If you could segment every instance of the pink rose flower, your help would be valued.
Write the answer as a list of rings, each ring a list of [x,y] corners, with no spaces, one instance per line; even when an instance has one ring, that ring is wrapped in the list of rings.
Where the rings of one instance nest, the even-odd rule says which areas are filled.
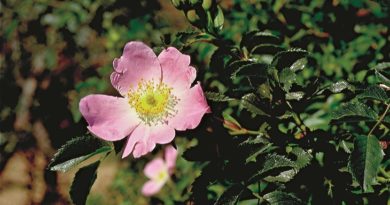
[[[191,86],[196,77],[196,69],[190,66],[190,57],[183,54],[174,47],[170,47],[162,51],[158,58],[150,47],[141,42],[133,41],[126,44],[122,56],[118,59],[114,59],[113,63],[114,71],[111,75],[111,83],[123,97],[116,97],[104,95],[90,95],[83,98],[79,104],[80,112],[87,121],[89,131],[98,137],[108,141],[116,141],[128,137],[127,143],[123,152],[122,159],[131,153],[137,158],[152,151],[157,144],[165,144],[171,142],[175,135],[175,130],[183,131],[187,129],[192,129],[198,126],[204,114],[210,112],[202,89],[198,81],[192,88]]]
[[[160,191],[160,190],[169,179],[173,172],[175,167],[177,155],[177,150],[172,146],[170,145],[165,148],[164,159],[160,157],[153,160],[146,164],[144,169],[144,173],[150,180],[146,182],[143,186],[141,191],[143,195],[148,196],[154,195]]]

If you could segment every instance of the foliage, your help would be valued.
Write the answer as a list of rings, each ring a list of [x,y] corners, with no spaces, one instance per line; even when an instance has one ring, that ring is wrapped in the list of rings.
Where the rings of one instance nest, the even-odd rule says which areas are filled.
[[[71,140],[65,143],[57,152],[52,159],[51,163],[49,165],[50,170],[55,171],[67,171],[82,162],[90,158],[95,155],[111,151],[111,147],[108,145],[104,145],[104,143],[94,137],[90,136],[85,136],[83,137],[79,137]]]

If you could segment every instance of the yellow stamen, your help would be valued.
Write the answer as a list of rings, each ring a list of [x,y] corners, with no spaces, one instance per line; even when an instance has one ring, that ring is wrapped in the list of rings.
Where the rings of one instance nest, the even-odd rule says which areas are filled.
[[[178,101],[178,100],[172,93],[172,88],[161,82],[155,84],[154,81],[147,81],[141,80],[138,85],[135,91],[131,89],[128,93],[128,97],[129,103],[136,111],[141,120],[148,125],[153,125],[165,122],[167,118],[171,117],[176,114],[176,110],[174,108]]]
[[[167,180],[167,178],[169,178],[168,172],[166,170],[162,170],[155,176],[154,180],[157,181],[162,182]]]

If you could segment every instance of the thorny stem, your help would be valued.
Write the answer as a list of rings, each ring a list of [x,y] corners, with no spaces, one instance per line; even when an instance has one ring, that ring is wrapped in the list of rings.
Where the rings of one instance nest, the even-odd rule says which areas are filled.
[[[167,187],[169,187],[171,195],[174,199],[178,199],[180,198],[180,194],[179,196],[178,193],[174,191],[176,188],[176,187],[175,183],[171,177],[173,176],[170,176],[167,181],[166,183]]]
[[[299,115],[300,114],[295,113],[292,109],[292,107],[287,101],[287,105],[289,106],[293,116],[293,118],[295,122],[298,126],[299,130],[300,128],[302,132],[306,135],[307,131],[307,127],[304,124],[302,120]]]
[[[380,125],[386,115],[390,108],[390,103],[388,104],[387,105],[387,106],[384,112],[380,117],[379,119],[373,127],[368,134],[368,137],[371,135],[376,128],[377,127]]]
[[[249,134],[256,135],[265,134],[265,133],[258,131],[248,130],[244,128],[243,128],[240,130],[230,132],[230,134],[237,135],[244,135]]]
[[[258,187],[258,193],[260,196],[260,182],[257,183]],[[258,203],[256,204],[260,205],[261,201],[259,197],[258,199]]]
[[[258,200],[259,198],[260,203],[263,202],[264,202],[264,198],[257,193],[253,192],[252,191],[253,196],[255,196]]]

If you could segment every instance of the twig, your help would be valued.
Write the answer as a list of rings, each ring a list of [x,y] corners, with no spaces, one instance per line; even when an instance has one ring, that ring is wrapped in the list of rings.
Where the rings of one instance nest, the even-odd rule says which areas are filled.
[[[376,127],[380,125],[386,115],[390,108],[390,103],[388,104],[387,105],[387,106],[384,112],[380,117],[379,119],[373,127],[368,134],[368,137],[371,135],[376,128]]]

